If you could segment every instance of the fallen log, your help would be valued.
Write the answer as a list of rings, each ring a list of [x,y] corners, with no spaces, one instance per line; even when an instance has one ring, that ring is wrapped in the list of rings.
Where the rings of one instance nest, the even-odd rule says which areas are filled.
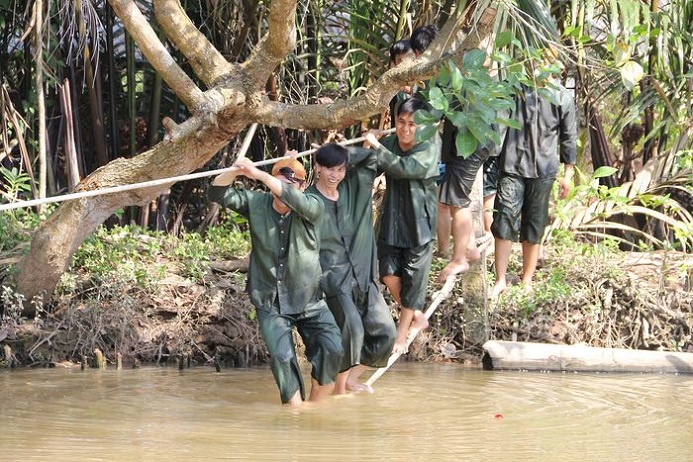
[[[600,348],[579,345],[559,345],[523,342],[498,341],[492,340],[483,345],[484,353],[482,361],[484,370],[518,370],[551,371],[655,373],[693,373],[693,353],[683,353],[663,351]]]

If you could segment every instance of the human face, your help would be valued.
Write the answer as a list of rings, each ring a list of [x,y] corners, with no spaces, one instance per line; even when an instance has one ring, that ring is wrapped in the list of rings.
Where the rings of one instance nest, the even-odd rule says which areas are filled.
[[[414,113],[400,113],[397,117],[395,123],[395,130],[399,145],[403,151],[407,151],[416,145],[416,130],[417,126],[414,120]]]
[[[339,184],[344,179],[346,172],[346,164],[339,165],[332,167],[328,167],[317,164],[318,182],[322,185],[331,189],[336,188]]]

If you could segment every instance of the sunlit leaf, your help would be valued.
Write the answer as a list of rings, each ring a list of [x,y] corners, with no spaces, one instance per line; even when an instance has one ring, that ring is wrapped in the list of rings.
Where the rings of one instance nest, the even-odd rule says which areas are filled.
[[[624,86],[629,90],[632,90],[639,83],[643,76],[644,72],[642,66],[638,63],[634,61],[627,61],[621,68],[621,75]]]
[[[593,177],[594,179],[611,176],[613,174],[619,170],[615,168],[610,166],[601,166],[594,172]]]

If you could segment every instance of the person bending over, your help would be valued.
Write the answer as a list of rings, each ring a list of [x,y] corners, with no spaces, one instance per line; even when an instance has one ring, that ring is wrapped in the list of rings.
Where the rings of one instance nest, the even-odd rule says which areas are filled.
[[[271,369],[279,390],[282,403],[296,405],[305,401],[305,389],[291,332],[295,326],[305,345],[305,352],[312,366],[309,401],[319,401],[332,392],[343,354],[339,329],[322,296],[320,285],[319,243],[315,225],[324,212],[324,203],[315,197],[304,195],[306,174],[302,164],[294,159],[283,159],[274,164],[271,175],[255,167],[249,159],[241,158],[234,163],[238,170],[221,174],[213,181],[209,194],[211,199],[238,212],[249,219],[251,242],[251,249],[247,288],[252,302],[256,309],[260,328],[271,358]],[[260,181],[268,188],[269,192],[228,187],[238,174]]]

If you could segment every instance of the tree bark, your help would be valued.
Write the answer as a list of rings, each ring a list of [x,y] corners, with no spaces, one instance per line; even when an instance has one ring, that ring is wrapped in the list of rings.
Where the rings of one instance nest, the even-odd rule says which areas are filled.
[[[332,104],[294,105],[270,101],[265,92],[265,85],[270,75],[295,45],[295,24],[296,0],[272,0],[268,20],[268,31],[244,64],[228,63],[189,21],[177,0],[155,0],[155,13],[167,37],[175,42],[198,76],[210,88],[203,92],[172,58],[133,0],[108,0],[113,9],[150,63],[194,115],[180,125],[165,117],[163,122],[167,132],[164,140],[148,151],[129,159],[119,158],[98,169],[83,180],[75,190],[89,190],[187,174],[203,166],[234,137],[252,123],[289,128],[321,129],[346,127],[383,110],[400,87],[434,74],[447,58],[458,58],[467,50],[478,46],[480,40],[489,35],[495,18],[495,10],[485,10],[472,25],[470,11],[449,20],[428,52],[418,59],[385,72],[378,81],[358,97]],[[171,185],[150,188],[64,202],[35,232],[29,251],[18,266],[17,289],[29,302],[37,296],[43,301],[48,300],[75,252],[87,236],[117,210],[126,206],[146,204]],[[27,302],[24,315],[34,315],[34,306]]]

